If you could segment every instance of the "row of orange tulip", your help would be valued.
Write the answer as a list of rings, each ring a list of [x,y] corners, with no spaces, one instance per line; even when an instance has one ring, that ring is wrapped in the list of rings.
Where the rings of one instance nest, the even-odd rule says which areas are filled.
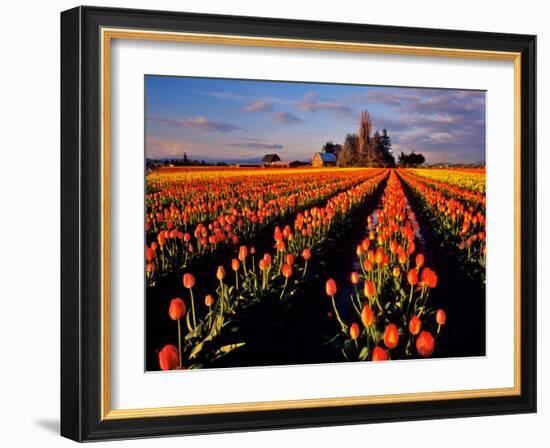
[[[341,316],[335,301],[336,283],[330,278],[326,284],[326,293],[331,299],[336,318],[340,324],[341,337],[334,340],[336,344],[340,344],[348,359],[371,360],[375,361],[386,360],[393,356],[400,357],[413,357],[412,345],[416,345],[416,353],[424,357],[433,355],[436,337],[446,320],[445,310],[433,310],[428,307],[429,291],[437,286],[438,278],[436,272],[425,265],[424,255],[417,251],[415,241],[417,226],[414,213],[410,209],[398,176],[392,171],[382,198],[382,208],[367,218],[368,236],[355,248],[360,271],[351,273],[349,279],[354,288],[350,300],[354,311],[348,323]],[[437,324],[437,329],[433,332],[428,329]]]
[[[240,315],[242,310],[258,302],[269,300],[284,304],[295,295],[299,285],[308,275],[308,264],[312,258],[312,253],[324,243],[333,227],[337,228],[342,221],[353,211],[363,206],[372,196],[379,185],[388,175],[386,170],[374,176],[367,175],[360,184],[327,200],[324,206],[308,209],[298,215],[293,226],[287,225],[282,229],[277,225],[273,232],[275,254],[267,253],[257,259],[255,247],[240,246],[230,264],[231,276],[227,274],[226,268],[223,264],[218,267],[215,275],[218,285],[213,292],[203,288],[205,295],[204,300],[207,310],[203,316],[198,316],[194,295],[195,277],[190,273],[183,274],[183,285],[188,290],[189,308],[181,298],[172,299],[170,309],[179,310],[173,313],[169,310],[170,317],[178,322],[178,348],[174,345],[166,345],[159,353],[159,366],[166,370],[188,367],[197,365],[198,360],[209,363],[244,345],[246,341],[224,345],[216,339],[230,320]],[[185,317],[188,333],[183,338],[180,321]]]
[[[484,210],[475,207],[455,197],[443,194],[439,187],[433,187],[430,182],[405,170],[400,170],[399,175],[403,180],[421,199],[423,203],[437,220],[441,227],[441,231],[450,233],[459,249],[464,251],[467,260],[477,264],[484,268],[486,263],[486,221]]]
[[[236,246],[243,241],[253,241],[255,235],[276,221],[280,221],[313,204],[325,200],[360,184],[366,175],[375,176],[381,170],[359,170],[347,172],[345,178],[341,172],[302,175],[299,178],[292,174],[283,180],[278,175],[260,176],[235,176],[221,187],[213,186],[205,179],[203,183],[209,185],[208,200],[205,199],[204,184],[199,190],[197,204],[192,201],[193,189],[196,185],[184,187],[177,182],[161,191],[150,195],[146,227],[150,244],[146,247],[147,271],[148,283],[152,283],[158,274],[180,269],[187,266],[191,260],[199,258],[206,253],[211,253],[221,246]],[[189,219],[193,208],[211,210],[206,214],[197,213],[198,218],[207,216],[212,219],[198,222]],[[181,199],[186,193],[188,197],[186,201]],[[172,201],[165,207],[167,201]]]

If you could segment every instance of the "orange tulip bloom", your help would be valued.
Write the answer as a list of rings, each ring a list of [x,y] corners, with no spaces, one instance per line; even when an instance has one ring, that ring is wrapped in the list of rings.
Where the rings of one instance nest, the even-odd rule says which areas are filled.
[[[288,253],[286,256],[286,263],[290,265],[293,265],[295,261],[295,255],[291,253]]]
[[[432,289],[436,287],[437,285],[438,279],[437,275],[434,271],[430,270],[430,272],[428,276],[427,275],[426,284],[427,286]]]
[[[409,330],[411,334],[415,335],[419,334],[420,331],[422,326],[422,323],[419,317],[415,315],[411,319],[409,323]]]
[[[248,254],[248,250],[246,246],[242,245],[244,246],[240,246],[239,251],[238,258],[240,261],[244,261],[246,258]]]
[[[422,331],[417,338],[416,343],[416,347],[419,354],[424,357],[432,356],[434,350],[435,342],[434,338],[430,332],[426,331]]]
[[[162,350],[159,353],[159,363],[161,370],[172,370],[176,368],[179,364],[179,356],[178,349],[173,345],[169,344],[164,346]]]
[[[423,266],[424,264],[424,255],[419,253],[419,254],[416,255],[415,262],[417,267],[419,268]]]
[[[443,309],[439,309],[436,314],[436,322],[440,325],[444,325],[446,322],[446,313]]]
[[[353,323],[350,328],[350,336],[352,340],[356,340],[359,337],[360,331],[359,327],[357,323]]]
[[[231,266],[233,271],[238,271],[240,267],[240,263],[239,260],[235,259],[232,259]]]
[[[364,286],[364,295],[368,298],[370,299],[374,297],[375,295],[376,290],[375,287],[374,282],[370,280],[366,280]]]
[[[171,300],[169,307],[169,315],[172,320],[178,320],[185,316],[186,312],[186,306],[184,302],[181,298],[175,298]]]
[[[367,257],[368,259],[371,263],[375,261],[375,255],[373,250],[372,249],[368,251]]]
[[[151,262],[155,257],[155,251],[152,249],[148,247],[146,247],[145,256],[147,262]]]
[[[224,279],[226,274],[225,270],[223,266],[218,266],[216,274],[217,279],[221,281],[222,280]]]
[[[213,306],[214,302],[215,301],[213,296],[210,294],[209,294],[205,296],[205,304],[208,308],[209,307]]]
[[[373,324],[374,320],[374,313],[371,307],[367,304],[366,303],[363,307],[361,315],[361,320],[365,328],[369,327]]]
[[[394,348],[398,345],[399,339],[399,334],[398,329],[395,324],[391,323],[387,325],[385,330],[383,340],[384,338],[384,343],[389,349],[393,349]]]
[[[337,286],[334,280],[331,277],[326,283],[326,294],[329,296],[333,296],[336,294],[337,290]]]
[[[293,273],[292,265],[285,263],[282,267],[281,271],[283,276],[287,279],[291,277]]]
[[[364,261],[363,266],[366,272],[368,272],[372,271],[373,267],[373,263],[369,260],[368,259]]]
[[[302,253],[302,256],[306,261],[310,259],[311,257],[311,252],[309,248],[305,248]]]
[[[350,280],[352,284],[356,285],[359,281],[359,274],[356,272],[352,272],[350,275]]]
[[[376,250],[375,257],[375,263],[379,265],[383,263],[384,259],[384,255],[385,255],[384,251],[382,247],[380,247]]]
[[[378,346],[376,346],[373,351],[372,356],[372,361],[384,361],[388,360],[388,355],[387,351],[382,348]]]
[[[166,238],[163,232],[160,232],[157,237],[158,243],[160,246],[164,246],[166,243]]]
[[[395,266],[393,269],[392,273],[394,277],[399,277],[399,276],[401,272],[401,270],[399,266]]]
[[[183,284],[185,288],[190,289],[195,285],[195,277],[191,274],[187,273],[183,275]]]
[[[416,285],[418,282],[418,275],[416,270],[414,269],[410,269],[407,274],[407,279],[408,283],[412,286]]]

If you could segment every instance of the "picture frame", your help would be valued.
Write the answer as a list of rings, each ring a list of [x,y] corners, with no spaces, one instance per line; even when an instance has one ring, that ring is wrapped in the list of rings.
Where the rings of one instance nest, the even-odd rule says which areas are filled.
[[[78,7],[61,13],[61,435],[77,441],[81,441],[320,426],[536,412],[536,112],[536,36],[525,35],[354,24],[90,7]],[[202,45],[236,45],[243,49],[277,48],[363,54],[367,53],[496,61],[512,61],[514,69],[514,158],[514,255],[515,261],[514,290],[510,292],[514,305],[514,387],[469,390],[307,399],[125,409],[111,409],[111,350],[110,251],[111,237],[108,223],[113,212],[110,199],[111,161],[111,43],[118,39],[196,43]]]

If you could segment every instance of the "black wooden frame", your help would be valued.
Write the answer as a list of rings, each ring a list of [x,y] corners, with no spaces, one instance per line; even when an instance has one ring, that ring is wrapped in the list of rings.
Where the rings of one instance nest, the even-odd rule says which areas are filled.
[[[79,7],[61,13],[61,363],[61,435],[78,441],[285,428],[532,412],[536,411],[536,67],[536,36],[321,22],[88,7]],[[497,397],[284,410],[101,421],[100,340],[100,260],[101,188],[100,169],[100,31],[101,27],[193,32],[298,39],[306,39],[515,52],[521,52],[521,254],[521,395]]]

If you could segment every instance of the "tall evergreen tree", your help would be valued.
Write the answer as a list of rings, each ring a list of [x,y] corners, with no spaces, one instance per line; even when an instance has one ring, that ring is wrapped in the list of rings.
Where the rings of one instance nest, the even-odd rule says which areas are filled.
[[[358,139],[358,146],[359,158],[362,159],[362,162],[367,164],[371,163],[371,144],[372,122],[369,112],[365,110],[361,112],[360,119]]]

